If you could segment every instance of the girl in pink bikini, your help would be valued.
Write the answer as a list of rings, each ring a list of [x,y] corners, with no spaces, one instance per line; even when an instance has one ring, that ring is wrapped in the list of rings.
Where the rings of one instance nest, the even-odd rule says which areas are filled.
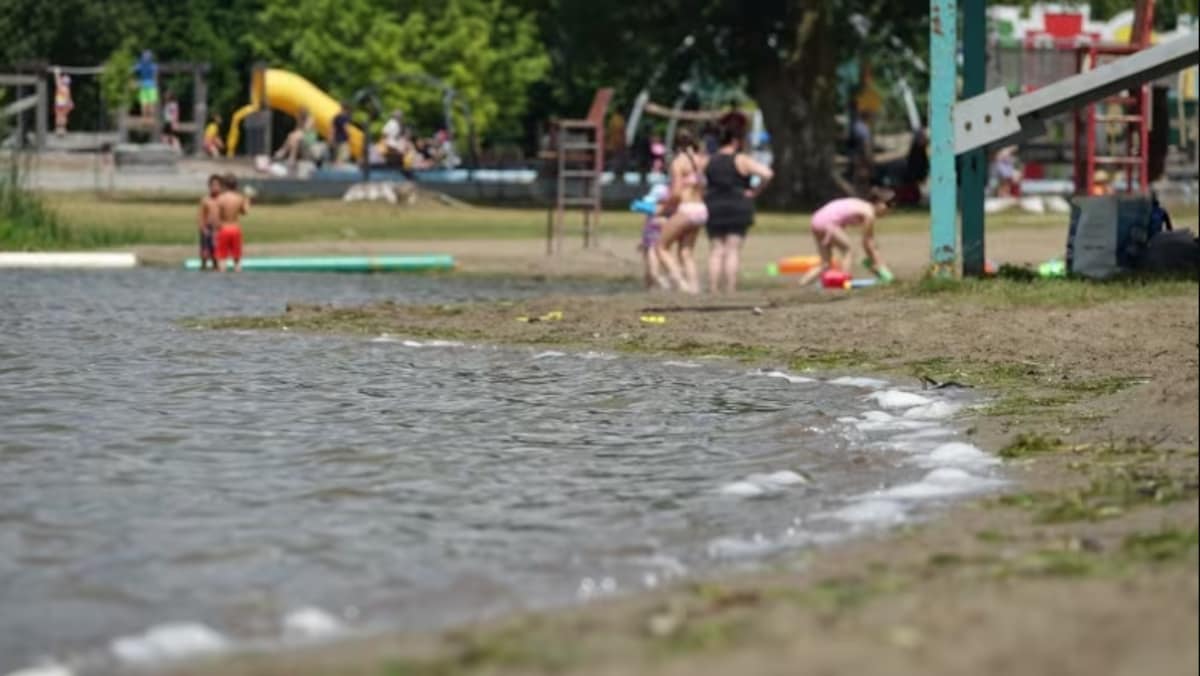
[[[809,283],[831,268],[837,268],[850,275],[853,262],[851,254],[852,243],[846,231],[848,227],[862,226],[862,247],[873,268],[879,270],[887,268],[877,247],[874,228],[876,220],[888,212],[892,195],[890,190],[876,188],[871,190],[870,201],[854,197],[836,199],[824,205],[813,214],[811,221],[811,231],[821,259],[821,265],[811,270],[800,279],[800,285]],[[834,250],[840,253],[841,262],[834,261]]]
[[[670,195],[664,212],[669,215],[655,248],[655,253],[675,287],[688,293],[697,294],[700,290],[698,273],[694,257],[694,251],[698,236],[708,219],[708,210],[704,201],[704,172],[708,159],[702,153],[696,140],[688,129],[680,129],[675,138],[675,156],[670,165]],[[678,244],[678,254],[671,253],[671,246]]]

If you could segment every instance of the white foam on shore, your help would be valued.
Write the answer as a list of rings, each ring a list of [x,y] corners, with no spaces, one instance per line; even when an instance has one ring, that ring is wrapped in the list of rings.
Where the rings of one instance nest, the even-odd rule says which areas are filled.
[[[810,481],[799,473],[789,470],[780,470],[769,473],[758,473],[750,475],[741,480],[725,484],[718,489],[721,494],[733,497],[751,498],[779,493],[789,487],[808,483]]]
[[[808,483],[808,479],[799,473],[789,470],[781,470],[766,474],[753,474],[746,479],[753,482],[759,482],[782,486],[788,486]]]
[[[758,557],[777,549],[778,545],[772,542],[760,534],[756,534],[753,539],[746,539],[730,537],[715,538],[709,542],[706,549],[709,557],[715,559],[732,559]]]
[[[754,483],[747,481],[736,481],[724,485],[720,487],[719,492],[724,495],[744,498],[761,496],[767,493],[768,489]]]
[[[957,414],[961,409],[963,405],[957,403],[942,401],[934,401],[927,404],[917,406],[910,408],[903,413],[904,417],[909,419],[938,420],[949,418]]]
[[[386,333],[371,339],[369,342],[374,343],[395,343],[400,341],[396,338]]]
[[[839,421],[849,423],[862,432],[881,432],[912,431],[928,429],[936,426],[935,422],[902,418],[883,411],[871,410],[863,413],[861,419],[851,418],[840,418]]]
[[[344,625],[339,619],[317,607],[304,607],[289,613],[283,618],[282,627],[285,638],[298,639],[310,639],[321,638],[335,635],[343,631]]]
[[[871,498],[914,499],[928,499],[970,494],[984,491],[1002,484],[999,480],[977,477],[962,469],[951,467],[941,467],[930,471],[921,481],[900,485],[872,494]]]
[[[668,360],[662,363],[665,366],[680,368],[685,368],[689,369],[702,368],[702,364],[696,362]]]
[[[871,393],[867,397],[875,401],[883,408],[888,409],[909,408],[926,405],[934,401],[924,396],[899,390],[884,390]]]
[[[141,635],[122,637],[113,640],[110,646],[111,652],[119,659],[130,664],[143,665],[160,662],[215,654],[227,650],[230,642],[219,633],[203,624],[195,623],[169,623],[152,627]]]
[[[47,663],[16,670],[8,673],[7,676],[74,676],[72,671],[68,668],[62,665],[55,663]]]
[[[446,347],[460,347],[464,344],[456,341],[440,340],[419,341],[415,340],[407,339],[399,342],[405,347],[414,348],[435,347],[433,348]],[[377,338],[374,342],[398,342],[394,340],[379,341]]]
[[[934,426],[928,428],[907,432],[903,434],[894,436],[889,440],[892,442],[912,442],[936,440],[957,434],[954,429],[947,427]]]
[[[758,371],[751,373],[754,375],[785,380],[790,383],[795,384],[799,384],[817,382],[812,378],[790,374],[782,371],[773,370],[771,371]]]
[[[835,511],[830,514],[833,518],[852,524],[859,525],[873,524],[888,525],[902,523],[906,517],[906,511],[903,505],[897,502],[889,500],[866,500],[854,503]]]
[[[1000,460],[973,445],[961,442],[950,442],[939,445],[926,455],[919,458],[918,462],[924,466],[937,467],[982,468],[998,464]]]
[[[829,384],[841,386],[854,387],[868,389],[879,389],[887,387],[890,384],[886,381],[871,378],[859,377],[839,377],[827,381]]]
[[[565,357],[566,353],[558,351],[545,351],[535,354],[533,357],[534,360],[539,360],[553,358]]]

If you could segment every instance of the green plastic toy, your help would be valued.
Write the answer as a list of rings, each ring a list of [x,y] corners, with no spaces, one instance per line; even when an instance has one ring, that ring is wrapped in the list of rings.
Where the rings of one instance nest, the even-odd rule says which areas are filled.
[[[1061,278],[1066,276],[1067,272],[1065,262],[1060,259],[1053,259],[1038,266],[1038,276],[1045,278]]]
[[[878,278],[880,282],[885,284],[893,282],[895,278],[892,272],[885,266],[876,268],[874,260],[869,257],[863,259],[862,263],[863,267],[870,271]]]

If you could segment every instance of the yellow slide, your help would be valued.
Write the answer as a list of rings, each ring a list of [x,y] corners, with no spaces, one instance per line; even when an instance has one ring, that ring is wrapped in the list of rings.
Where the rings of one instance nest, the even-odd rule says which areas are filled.
[[[252,78],[252,99],[250,104],[239,109],[231,119],[226,147],[228,156],[233,156],[240,137],[240,124],[244,117],[260,109],[263,102],[258,99],[265,91],[266,107],[284,112],[297,118],[301,109],[305,109],[313,116],[318,133],[327,141],[332,141],[332,119],[339,113],[341,106],[339,102],[304,78],[292,72],[279,69],[255,69]],[[356,160],[361,157],[363,142],[363,133],[357,126],[350,126],[349,131],[351,153]]]

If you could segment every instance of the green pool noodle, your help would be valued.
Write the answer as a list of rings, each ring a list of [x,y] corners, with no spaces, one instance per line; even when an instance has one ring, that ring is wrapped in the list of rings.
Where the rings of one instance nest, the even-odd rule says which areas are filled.
[[[270,257],[249,257],[242,260],[243,271],[364,273],[375,272],[416,272],[446,270],[454,270],[455,262],[453,256],[437,254],[427,255],[359,256]],[[200,270],[200,258],[190,258],[185,261],[184,267],[188,270]]]

